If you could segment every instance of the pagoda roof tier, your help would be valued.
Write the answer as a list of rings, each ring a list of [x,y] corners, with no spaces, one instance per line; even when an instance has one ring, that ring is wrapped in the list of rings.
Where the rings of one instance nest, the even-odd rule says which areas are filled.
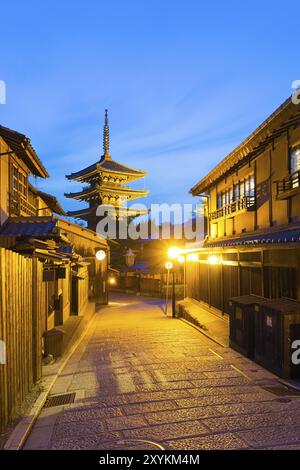
[[[134,190],[130,188],[122,186],[118,186],[106,185],[104,184],[100,186],[98,185],[89,187],[79,192],[73,193],[65,193],[65,197],[70,198],[81,200],[86,200],[90,199],[93,195],[113,194],[115,195],[124,196],[129,199],[133,199],[146,196],[149,191],[147,190]]]
[[[134,209],[126,207],[122,207],[110,205],[106,205],[106,209],[108,213],[113,212],[111,213],[115,212],[118,217],[123,217],[127,216],[128,218],[146,215],[149,213],[149,209]],[[95,212],[95,208],[89,207],[83,209],[74,211],[70,211],[66,214],[70,217],[77,218],[84,218],[89,216]]]
[[[74,180],[80,182],[89,180],[95,177],[104,173],[118,176],[119,175],[123,175],[128,176],[131,181],[137,179],[144,177],[147,173],[143,171],[131,168],[115,161],[110,158],[106,158],[102,157],[100,161],[95,163],[84,169],[66,176],[70,180]]]

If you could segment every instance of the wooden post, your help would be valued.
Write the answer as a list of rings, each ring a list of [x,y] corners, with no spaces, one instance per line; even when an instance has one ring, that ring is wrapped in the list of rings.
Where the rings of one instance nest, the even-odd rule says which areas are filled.
[[[2,248],[0,248],[0,338],[4,343],[7,350],[7,336],[6,313],[6,307],[5,284],[5,250]],[[0,364],[0,388],[1,392],[0,407],[0,430],[3,429],[8,420],[8,396],[7,383],[8,385],[7,363],[5,364]],[[6,350],[6,363],[7,361],[7,352]]]

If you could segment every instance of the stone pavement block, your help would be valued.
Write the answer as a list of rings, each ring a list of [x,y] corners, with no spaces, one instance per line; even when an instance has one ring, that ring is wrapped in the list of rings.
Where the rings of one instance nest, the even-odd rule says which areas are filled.
[[[245,378],[241,375],[237,376],[239,377],[213,378],[208,379],[193,380],[192,383],[195,387],[224,387],[222,386],[234,387],[242,385],[249,385],[249,380]]]
[[[31,432],[25,444],[24,449],[48,449],[53,431],[53,427],[51,424],[51,426],[35,427]]]
[[[270,427],[275,425],[279,427],[291,425],[291,428],[299,422],[300,414],[295,415],[292,409],[290,414],[286,412],[250,415],[234,416],[229,416],[217,418],[209,418],[204,421],[211,431],[216,432],[221,432],[237,430],[257,429],[263,427]]]
[[[121,439],[121,434],[114,432],[108,432],[100,434],[96,436],[91,435],[87,437],[74,437],[64,438],[57,440],[52,441],[50,448],[52,450],[104,450],[108,449],[107,443],[116,440]]]
[[[232,369],[225,370],[213,371],[209,371],[203,372],[204,376],[207,378],[213,379],[216,378],[223,378],[236,377],[240,377],[241,375],[238,371],[234,370],[231,368]]]
[[[200,397],[203,396],[209,396],[218,394],[219,395],[226,395],[243,394],[247,394],[260,393],[260,389],[257,387],[251,386],[237,387],[226,386],[218,387],[217,391],[215,387],[199,387],[192,389],[189,390],[191,394],[191,395]],[[270,393],[269,395],[271,398],[273,397]]]
[[[188,421],[190,422],[167,424],[163,424],[156,426],[146,427],[138,429],[133,430],[129,430],[123,431],[125,438],[133,438],[148,439],[161,442],[161,441],[165,440],[178,438],[190,436],[195,436],[208,433],[208,429],[202,424],[198,421]]]
[[[233,433],[226,433],[224,434],[215,434],[208,436],[204,436],[193,438],[173,440],[164,442],[165,448],[172,450],[233,450],[246,449],[250,446]]]
[[[188,390],[167,390],[163,391],[156,391],[142,392],[130,394],[126,395],[127,404],[132,403],[136,403],[156,401],[162,400],[182,398],[186,398],[191,396]]]
[[[300,426],[274,426],[274,422],[272,426],[268,427],[259,429],[255,429],[248,431],[242,431],[237,433],[238,436],[250,445],[256,448],[263,449],[280,445],[282,446],[300,444]]]
[[[147,424],[147,423],[144,418],[145,417],[138,415],[134,415],[136,416],[129,416],[119,417],[109,418],[105,420],[108,429],[113,431],[124,430],[133,428],[137,428],[148,425]]]
[[[276,446],[266,447],[266,450],[300,450],[300,443],[298,444],[289,444]]]
[[[269,402],[249,402],[245,403],[225,404],[216,406],[215,409],[217,411],[221,414],[230,415],[237,415],[254,413],[256,414],[265,413],[280,412],[284,409],[288,412],[293,411],[293,409],[298,410],[300,409],[300,401],[292,401],[289,403],[281,403],[274,400]]]
[[[145,416],[149,424],[168,423],[172,426],[171,423],[196,419],[204,418],[221,415],[214,408],[207,406],[203,406],[205,407],[188,408],[170,411],[164,412],[158,412],[150,413]]]
[[[54,408],[55,409],[51,408],[42,410],[42,411],[37,422],[36,421],[35,427],[36,429],[41,427],[48,426],[53,426],[55,425],[57,421],[61,411],[61,407],[58,407],[59,411]]]
[[[101,419],[109,417],[115,417],[123,415],[121,408],[104,408],[102,409],[95,407],[92,408],[87,408],[78,410],[74,410],[66,411],[60,415],[58,420],[58,424],[69,422],[74,422]]]
[[[75,437],[84,436],[89,434],[96,435],[105,431],[106,430],[105,426],[103,422],[99,420],[93,420],[89,420],[84,422],[67,422],[59,423],[56,427],[55,425],[54,434],[56,439],[67,437]]]
[[[174,382],[170,381],[171,382],[167,381],[165,382],[155,383],[149,384],[137,385],[137,391],[141,391],[153,390],[158,391],[163,390],[186,389],[193,388],[193,386],[191,382],[187,381],[178,381]]]
[[[174,401],[159,401],[157,402],[146,402],[133,405],[124,405],[122,408],[124,411],[126,415],[143,414],[151,412],[153,412],[165,410],[173,410],[179,407],[177,405]]]
[[[174,381],[174,382],[186,380],[190,381],[191,380],[204,379],[205,377],[203,373],[201,372],[197,372],[187,371],[183,373],[173,372],[173,373],[154,371],[153,376],[156,382],[166,382],[166,381],[170,382]]]
[[[51,394],[54,395],[64,393],[66,393],[71,384],[73,379],[73,374],[72,376],[71,374],[64,377],[59,377],[59,378],[54,385],[51,390]]]

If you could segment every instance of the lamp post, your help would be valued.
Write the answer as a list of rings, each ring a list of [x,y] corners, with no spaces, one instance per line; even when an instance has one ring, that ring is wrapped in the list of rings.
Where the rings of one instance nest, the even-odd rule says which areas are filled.
[[[172,275],[172,318],[175,318],[176,316],[176,304],[175,287],[175,272],[173,268]]]
[[[168,301],[169,283],[170,271],[173,267],[173,263],[169,261],[168,260],[165,264],[165,268],[167,269],[167,278],[166,295],[165,311],[165,315],[167,315],[168,305]]]
[[[97,264],[99,265],[100,282],[99,285],[95,278],[95,280],[94,293],[96,297],[96,298],[100,298],[100,294],[101,296],[101,302],[103,303],[107,303],[108,299],[108,295],[106,285],[106,281],[104,277],[104,271],[105,269],[103,265],[107,255],[105,251],[101,249],[95,253],[96,260],[100,262],[100,263],[96,263],[95,270],[95,277],[97,274]],[[99,288],[101,285],[101,290],[99,293]]]
[[[183,286],[183,298],[187,297],[186,296],[186,256],[184,255],[180,255],[178,258],[178,262],[182,264],[183,264],[184,271]]]
[[[176,304],[175,285],[175,272],[173,269],[172,276],[172,318],[175,318],[176,316]],[[172,247],[168,250],[168,254],[171,259],[179,261],[182,251],[180,248],[176,247]]]

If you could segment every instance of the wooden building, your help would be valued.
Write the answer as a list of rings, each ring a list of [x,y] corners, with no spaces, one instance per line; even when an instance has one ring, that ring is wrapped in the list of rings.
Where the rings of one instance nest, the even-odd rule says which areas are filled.
[[[29,181],[30,176],[45,178],[49,175],[28,139],[25,135],[0,125],[0,339],[6,345],[6,362],[0,364],[0,431],[18,415],[18,411],[26,395],[42,376],[42,356],[47,354],[60,355],[81,332],[95,311],[96,302],[107,303],[107,290],[106,283],[109,252],[106,240],[100,237],[94,232],[61,218],[66,215],[55,197],[36,188]],[[61,340],[59,345],[48,340],[55,329]],[[100,251],[102,256],[97,259],[96,254]]]
[[[64,324],[71,315],[83,315],[88,301],[107,302],[106,274],[107,270],[108,256],[102,261],[97,260],[95,252],[102,250],[108,255],[107,243],[93,232],[59,217],[66,215],[58,201],[54,196],[35,188],[29,181],[30,176],[46,178],[48,174],[30,142],[25,135],[2,126],[0,128],[0,245],[5,248],[16,252],[27,257],[37,258],[43,263],[44,271],[44,280],[47,284],[47,299],[48,305],[44,324],[45,330]]]
[[[300,107],[288,99],[272,114],[243,142],[236,148],[191,189],[192,195],[202,198],[207,203],[208,231],[201,249],[196,250],[198,261],[187,263],[187,296],[206,303],[224,312],[229,312],[228,301],[230,297],[246,294],[254,294],[271,298],[284,296],[300,300]]]

